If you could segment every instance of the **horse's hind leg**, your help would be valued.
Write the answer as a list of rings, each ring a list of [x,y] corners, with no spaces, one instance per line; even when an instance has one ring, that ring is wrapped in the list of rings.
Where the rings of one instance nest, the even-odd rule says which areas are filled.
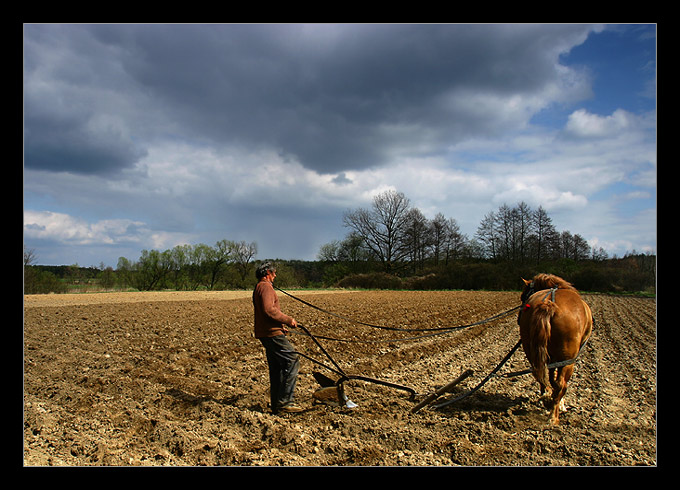
[[[539,382],[539,386],[540,392],[539,401],[545,408],[550,409],[552,405],[552,390],[550,386],[547,386],[540,381]]]
[[[567,390],[567,384],[573,372],[573,365],[569,365],[558,369],[556,378],[553,380],[551,375],[551,383],[553,388],[552,401],[552,409],[550,419],[550,423],[553,425],[559,425],[559,412],[565,410],[564,400],[564,396]]]
[[[553,407],[553,398],[555,391],[555,381],[554,379],[555,369],[549,369],[547,379],[550,384],[547,386],[543,384],[539,380],[540,388],[540,400],[544,407],[549,410]]]
[[[552,396],[551,395],[552,391],[551,391],[550,387],[545,385],[540,376],[538,376],[534,373],[533,375],[535,380],[539,383],[539,402],[543,404],[545,408],[550,409],[551,405]]]

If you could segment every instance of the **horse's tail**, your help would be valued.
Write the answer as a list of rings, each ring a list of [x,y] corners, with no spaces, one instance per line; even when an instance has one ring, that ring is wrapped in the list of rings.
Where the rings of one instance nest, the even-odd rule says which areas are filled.
[[[531,349],[531,356],[529,360],[535,377],[545,386],[550,386],[547,367],[548,361],[548,344],[551,334],[551,326],[550,321],[558,308],[557,303],[547,300],[536,305],[533,309],[530,325],[530,334],[532,341],[533,349]]]

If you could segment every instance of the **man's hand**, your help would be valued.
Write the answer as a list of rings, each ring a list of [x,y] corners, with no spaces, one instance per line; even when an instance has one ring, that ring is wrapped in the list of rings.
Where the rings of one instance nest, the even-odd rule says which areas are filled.
[[[295,328],[297,327],[297,323],[295,319],[291,319],[291,322],[287,325],[282,325],[282,330],[284,334],[288,334],[288,330],[287,326],[291,328]]]

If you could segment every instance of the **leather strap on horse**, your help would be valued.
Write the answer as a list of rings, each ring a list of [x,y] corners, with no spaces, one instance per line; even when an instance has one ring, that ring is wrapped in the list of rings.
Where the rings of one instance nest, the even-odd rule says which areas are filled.
[[[584,347],[587,343],[590,337],[588,337],[584,343],[579,347],[579,351],[574,358],[570,359],[547,364],[546,369],[555,369],[563,367],[572,364],[576,362]],[[498,376],[501,377],[508,378],[515,377],[531,373],[533,369],[528,369],[504,374]]]
[[[556,286],[552,288],[551,289],[546,295],[543,300],[544,302],[548,295],[551,295],[551,301],[554,302],[555,300],[555,292],[560,288]]]

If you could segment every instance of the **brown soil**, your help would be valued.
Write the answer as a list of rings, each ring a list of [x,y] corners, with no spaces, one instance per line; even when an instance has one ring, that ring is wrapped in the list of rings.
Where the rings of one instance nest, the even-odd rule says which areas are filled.
[[[556,428],[548,425],[548,413],[538,401],[538,386],[531,377],[493,378],[471,397],[437,411],[430,406],[413,415],[411,408],[425,396],[470,368],[475,372],[456,389],[458,394],[476,385],[505,355],[519,338],[515,314],[479,326],[419,340],[389,341],[414,335],[356,325],[322,313],[282,295],[282,308],[317,335],[382,342],[347,343],[320,341],[347,374],[372,377],[413,388],[418,394],[413,401],[405,391],[355,379],[345,383],[345,391],[357,408],[313,405],[311,394],[319,387],[311,373],[335,374],[303,358],[297,388],[298,402],[308,409],[304,413],[279,416],[269,413],[267,368],[261,344],[252,337],[252,307],[249,293],[210,293],[140,293],[25,296],[24,301],[24,464],[29,466],[274,465],[304,466],[353,465],[423,466],[454,465],[534,466],[549,465],[613,466],[656,465],[656,300],[586,294],[595,316],[595,330],[579,360],[566,396],[567,409]],[[480,320],[518,305],[518,292],[346,292],[342,294],[306,294],[304,298],[320,307],[370,323],[413,328],[462,325]],[[291,338],[298,350],[329,365],[329,361],[299,329]],[[520,348],[500,372],[512,372],[528,367]]]

